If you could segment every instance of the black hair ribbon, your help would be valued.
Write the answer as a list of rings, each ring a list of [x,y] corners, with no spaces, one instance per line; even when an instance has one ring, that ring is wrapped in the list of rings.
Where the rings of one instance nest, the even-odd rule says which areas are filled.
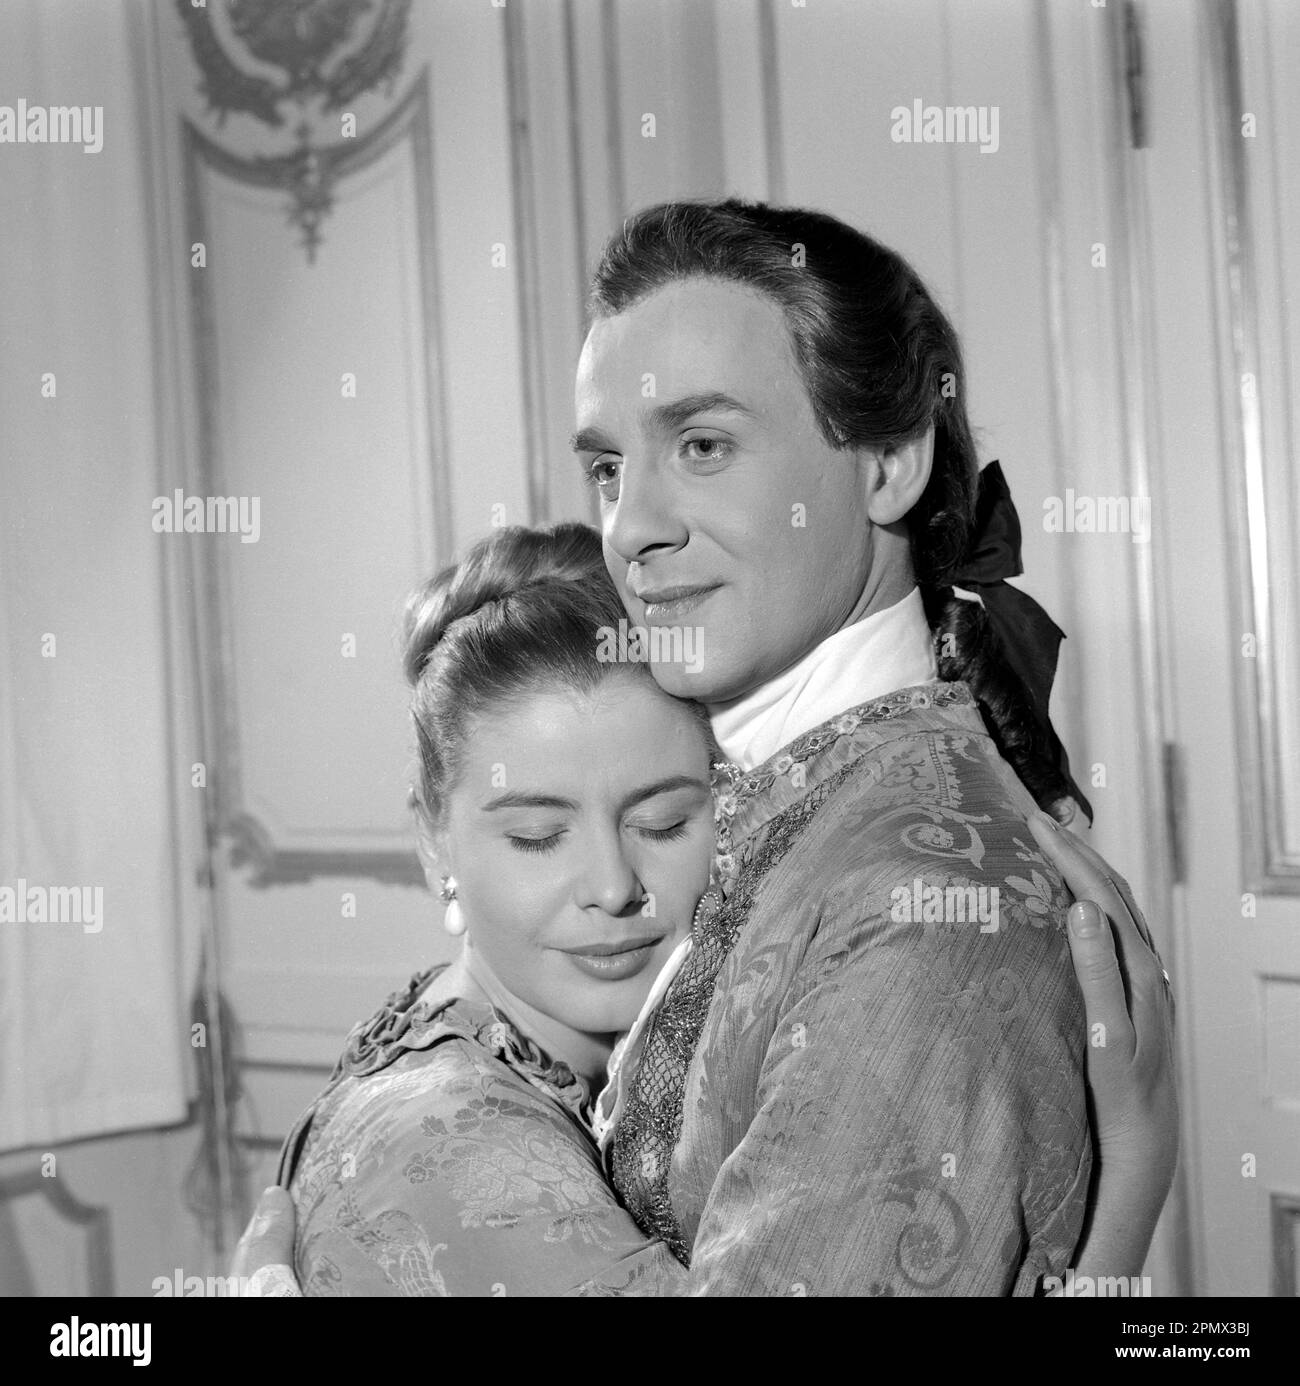
[[[1066,636],[1034,599],[1005,581],[1023,573],[1020,522],[999,462],[991,461],[979,474],[974,530],[964,558],[952,578],[953,585],[977,592],[1008,662],[1028,690],[1035,722],[1070,792],[1093,822],[1093,808],[1070,774],[1068,755],[1051,723],[1049,713],[1050,694],[1056,670],[1060,643]]]

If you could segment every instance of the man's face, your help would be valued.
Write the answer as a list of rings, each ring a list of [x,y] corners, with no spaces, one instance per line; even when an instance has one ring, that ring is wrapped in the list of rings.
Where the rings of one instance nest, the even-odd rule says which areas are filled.
[[[864,450],[832,448],[823,438],[793,357],[781,309],[765,295],[730,282],[696,278],[670,283],[621,314],[595,321],[584,345],[577,374],[575,451],[599,492],[606,560],[633,624],[669,631],[694,627],[696,662],[654,662],[651,667],[660,685],[673,694],[715,704],[742,696],[789,667],[844,624],[864,590],[873,551],[867,502],[876,459]]]

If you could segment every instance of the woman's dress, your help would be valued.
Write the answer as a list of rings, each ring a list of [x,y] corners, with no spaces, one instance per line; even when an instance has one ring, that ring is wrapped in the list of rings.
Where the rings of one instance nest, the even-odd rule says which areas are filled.
[[[605,1182],[588,1123],[591,1095],[588,1084],[562,1063],[551,1061],[503,1015],[485,1003],[460,999],[422,1003],[418,995],[441,969],[431,969],[394,994],[375,1016],[354,1028],[328,1087],[291,1130],[282,1153],[279,1182],[290,1190],[297,1209],[294,1268],[306,1295],[565,1295],[670,1294],[684,1273],[662,1242],[646,1239]]]

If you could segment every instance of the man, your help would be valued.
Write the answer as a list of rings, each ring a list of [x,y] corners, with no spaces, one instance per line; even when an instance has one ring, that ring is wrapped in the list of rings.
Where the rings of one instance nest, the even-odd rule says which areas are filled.
[[[647,1234],[662,1237],[684,1263],[682,1291],[707,1294],[1026,1294],[1070,1263],[1087,1207],[1091,1158],[1083,1079],[1083,1017],[1062,927],[1067,899],[1051,859],[1075,862],[1073,885],[1101,905],[1120,928],[1141,1031],[1155,1035],[1155,1065],[1140,1072],[1106,929],[1071,940],[1089,1003],[1118,1047],[1094,1070],[1098,1138],[1117,1177],[1096,1246],[1109,1274],[1137,1271],[1173,1167],[1173,1107],[1157,966],[1103,869],[1046,845],[1030,793],[1053,808],[1077,793],[1044,713],[1056,648],[1017,647],[1013,626],[991,624],[1014,598],[976,557],[1010,503],[978,480],[956,335],[902,258],[826,216],[727,203],[669,205],[639,214],[611,242],[594,279],[592,325],[578,370],[576,452],[599,494],[608,565],[633,622],[669,634],[690,628],[692,659],[652,666],[665,689],[706,703],[732,784],[720,798],[722,908],[706,917],[657,1008],[633,1032],[616,1086],[610,1166],[616,1188]],[[951,591],[972,564],[985,582],[983,611]]]

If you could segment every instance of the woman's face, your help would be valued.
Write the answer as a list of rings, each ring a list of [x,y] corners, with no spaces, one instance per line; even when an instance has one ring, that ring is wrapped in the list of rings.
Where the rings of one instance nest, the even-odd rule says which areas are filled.
[[[607,1034],[630,1027],[659,968],[690,927],[696,903],[707,886],[714,832],[706,731],[693,713],[640,672],[608,676],[591,695],[568,689],[546,690],[496,709],[469,729],[458,782],[447,798],[443,840],[444,867],[454,876],[470,942],[512,994],[553,1019],[583,1032]]]
[[[795,363],[782,313],[768,297],[736,284],[698,278],[668,284],[623,313],[594,322],[584,347],[577,376],[575,451],[599,491],[607,565],[635,625],[696,628],[697,673],[680,663],[652,663],[653,676],[670,692],[708,702],[736,699],[775,676],[844,624],[864,591],[872,557],[872,529],[866,509],[879,458],[865,449],[833,449],[823,438]]]

